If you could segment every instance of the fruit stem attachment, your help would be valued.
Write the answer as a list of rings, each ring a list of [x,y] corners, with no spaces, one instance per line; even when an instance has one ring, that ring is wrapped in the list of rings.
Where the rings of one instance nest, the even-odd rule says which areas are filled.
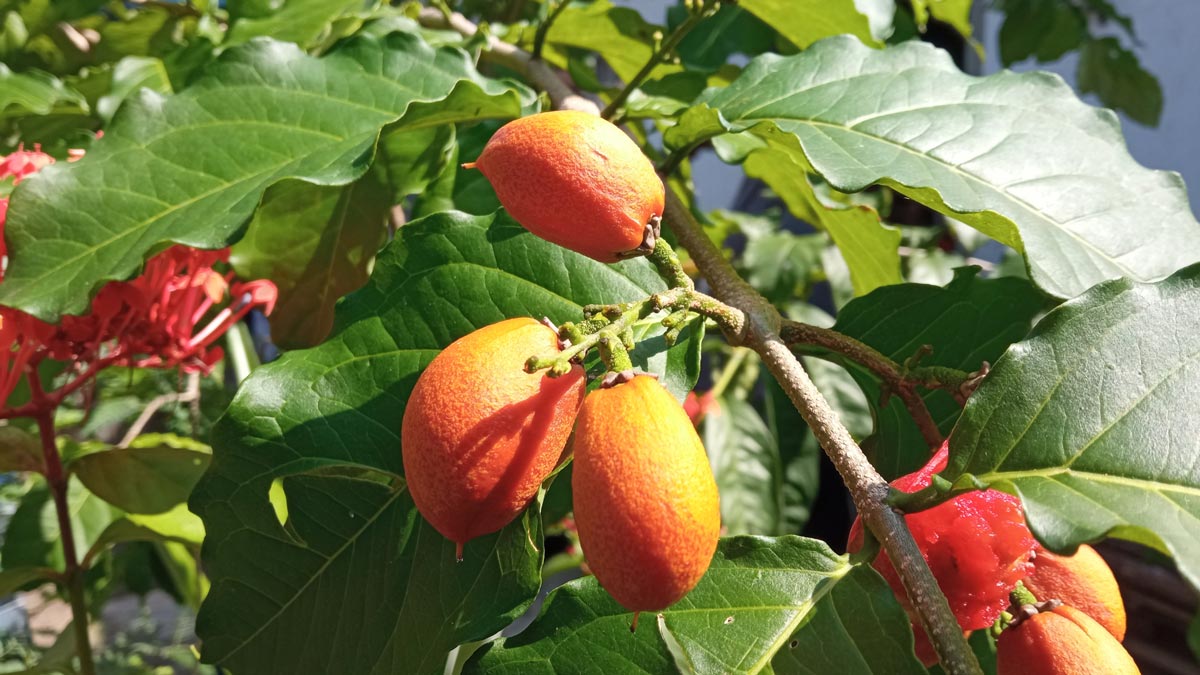
[[[687,18],[668,36],[642,68],[629,80],[625,86],[601,112],[601,117],[611,121],[628,98],[649,76],[657,66],[672,54],[677,46],[691,30],[715,11],[720,3],[712,0],[704,0],[699,8],[691,9]]]
[[[694,289],[694,284],[691,278],[685,272],[677,255],[671,246],[661,236],[656,239],[653,250],[647,258],[654,265],[663,279],[673,288]]]
[[[620,373],[633,370],[633,365],[627,350],[619,334],[611,329],[605,329],[599,333],[600,337],[597,341],[601,357],[609,372]]]

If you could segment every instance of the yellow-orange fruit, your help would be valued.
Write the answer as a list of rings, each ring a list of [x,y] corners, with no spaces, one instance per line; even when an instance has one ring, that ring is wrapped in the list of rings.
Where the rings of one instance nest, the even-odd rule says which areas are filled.
[[[660,610],[678,601],[696,585],[710,564],[719,537],[720,517],[717,489],[703,445],[682,406],[653,377],[638,375],[631,380],[589,393],[578,416],[574,441],[573,492],[575,520],[585,559],[601,585],[623,606],[636,612]]]
[[[418,511],[444,536],[457,543],[460,558],[464,542],[501,529],[523,511],[560,458],[585,393],[584,372],[578,365],[561,378],[547,378],[545,371],[529,374],[523,368],[529,356],[551,354],[559,349],[556,332],[530,318],[516,318],[483,327],[455,341],[438,354],[420,376],[407,403],[402,422],[402,453],[406,482]]]
[[[1056,599],[1085,613],[1103,626],[1119,641],[1123,640],[1126,629],[1126,615],[1118,584],[1111,570],[1100,555],[1091,546],[1081,545],[1074,556],[1059,556],[1039,547],[1033,562],[1033,571],[1023,582],[1026,588],[1040,600]]]
[[[1134,661],[1118,641],[1102,626],[1081,611],[1067,605],[1062,605],[1052,610],[1040,612],[1002,631],[997,644],[997,675],[1133,675],[1141,673]]]
[[[651,252],[664,204],[664,186],[650,161],[621,129],[597,116],[575,111],[563,110],[536,114],[509,122],[494,134],[475,163],[463,166],[478,168],[491,183],[503,207],[516,221],[537,236],[603,262],[614,262],[622,258]],[[648,226],[655,234],[648,239]]]

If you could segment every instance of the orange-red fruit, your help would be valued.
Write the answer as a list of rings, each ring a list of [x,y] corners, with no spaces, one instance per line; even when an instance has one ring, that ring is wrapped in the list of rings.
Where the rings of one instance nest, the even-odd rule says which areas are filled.
[[[530,318],[516,318],[483,327],[455,341],[438,354],[420,376],[406,405],[402,425],[402,454],[407,485],[418,510],[442,535],[459,544],[500,529],[523,511],[560,458],[585,393],[584,372],[578,365],[561,378],[547,378],[545,371],[529,374],[523,368],[529,356],[550,354],[559,350],[556,332]]]
[[[589,393],[578,416],[574,440],[573,493],[575,519],[583,552],[599,583],[623,606],[636,612],[662,610],[687,594],[706,572],[716,548],[720,524],[718,493],[703,446],[684,409],[657,380],[640,374],[629,381]]]
[[[647,223],[663,214],[664,186],[651,163],[636,144],[617,127],[595,115],[566,110],[541,113],[515,120],[498,129],[474,164],[491,183],[506,211],[520,224],[539,237],[606,263],[650,251],[638,249],[645,243]]]
[[[1049,611],[1043,611],[1003,631],[997,642],[997,666],[999,675],[1134,675],[1140,672],[1130,655],[1106,629],[1081,611],[1067,605],[1063,605]]]
[[[1038,547],[1033,563],[1033,571],[1023,582],[1026,588],[1040,600],[1056,599],[1083,612],[1102,625],[1119,641],[1123,640],[1126,628],[1126,615],[1118,584],[1111,570],[1100,555],[1090,546],[1082,545],[1073,556],[1060,556]]]

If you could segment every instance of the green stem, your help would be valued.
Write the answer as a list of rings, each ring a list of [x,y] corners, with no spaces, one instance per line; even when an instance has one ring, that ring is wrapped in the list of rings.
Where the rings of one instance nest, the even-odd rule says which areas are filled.
[[[608,105],[601,111],[601,117],[610,121],[635,89],[640,86],[651,73],[678,45],[691,30],[711,14],[715,7],[716,3],[706,4],[705,8],[692,12],[661,44],[652,56]]]
[[[533,59],[541,59],[544,46],[548,31],[553,23],[565,9],[569,4],[570,0],[560,0],[556,6],[550,11],[545,20],[540,23],[535,34],[534,41],[531,53]]]
[[[720,377],[710,390],[711,395],[715,398],[719,398],[733,381],[734,377],[749,354],[754,353],[750,349],[739,347],[735,347],[725,367],[722,369]]]
[[[1022,582],[1018,582],[1010,593],[1010,599],[1014,605],[1019,607],[1025,605],[1037,605],[1040,601],[1035,595],[1026,588]]]
[[[632,370],[633,366],[631,359],[619,334],[611,329],[606,329],[601,332],[597,343],[601,356],[609,372],[620,373]]]
[[[671,246],[661,236],[656,239],[653,251],[647,258],[654,265],[664,280],[673,288],[694,289],[694,283],[683,269],[682,264]]]

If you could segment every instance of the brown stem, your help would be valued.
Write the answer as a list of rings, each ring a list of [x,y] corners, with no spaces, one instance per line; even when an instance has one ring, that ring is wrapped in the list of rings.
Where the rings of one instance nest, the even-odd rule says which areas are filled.
[[[666,221],[716,291],[717,296],[744,313],[746,323],[741,344],[755,350],[804,418],[843,479],[865,524],[878,538],[893,564],[926,632],[947,671],[956,674],[978,674],[982,672],[930,570],[906,525],[904,518],[887,504],[889,486],[869,462],[780,335],[781,319],[777,310],[742,279],[673,192],[667,194]]]
[[[876,535],[897,570],[905,590],[946,671],[954,675],[982,675],[981,668],[902,517],[887,504],[889,486],[868,461],[780,335],[782,320],[778,311],[739,276],[728,259],[716,247],[673,190],[668,189],[664,221],[674,232],[714,290],[716,298],[743,315],[742,325],[726,327],[725,333],[733,345],[752,348],[779,382],[806,421],[843,478],[868,529]],[[503,45],[507,54],[497,54],[498,59],[509,59],[532,82],[547,90],[551,97],[571,100],[560,93],[565,84],[552,70],[530,68],[543,62],[512,58],[511,45]],[[465,35],[474,35],[475,26],[458,15],[450,19],[452,27]],[[431,19],[445,21],[440,15]]]
[[[822,347],[843,355],[871,370],[884,381],[885,393],[892,392],[900,397],[919,429],[927,445],[931,448],[938,448],[944,440],[922,397],[916,390],[917,383],[929,388],[945,387],[954,390],[959,383],[944,383],[932,377],[922,379],[923,375],[915,371],[905,372],[901,365],[861,341],[833,330],[793,321],[784,321],[780,333],[783,340],[790,345],[804,344]]]
[[[55,505],[64,560],[63,582],[67,588],[73,619],[72,625],[75,633],[76,650],[79,658],[81,675],[94,675],[95,667],[90,645],[88,612],[84,584],[84,570],[79,566],[71,521],[68,497],[69,479],[64,470],[55,441],[54,415],[56,407],[45,395],[36,376],[30,379],[32,402],[40,406],[36,419],[42,444],[46,480]]]

